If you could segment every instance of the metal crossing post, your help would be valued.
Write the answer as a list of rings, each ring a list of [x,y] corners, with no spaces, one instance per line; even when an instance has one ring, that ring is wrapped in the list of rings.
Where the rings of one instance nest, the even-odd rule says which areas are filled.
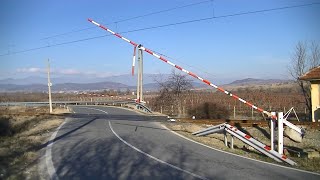
[[[227,133],[228,132],[224,131],[224,138],[225,146],[228,146]]]
[[[275,126],[274,122],[275,123],[273,119],[271,117],[270,122],[270,139],[271,143],[270,141],[271,150],[274,150],[274,127],[275,129],[274,124]],[[273,117],[277,114],[275,112],[271,112],[271,113]]]
[[[233,148],[234,150],[234,137],[235,136],[231,135],[231,146],[230,144],[232,150]]]
[[[283,153],[283,112],[278,112],[278,153],[282,155]]]

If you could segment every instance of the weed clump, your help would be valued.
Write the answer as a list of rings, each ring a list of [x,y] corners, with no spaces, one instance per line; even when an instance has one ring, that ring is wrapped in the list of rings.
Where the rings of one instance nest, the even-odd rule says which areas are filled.
[[[8,117],[0,117],[0,136],[11,136],[13,134],[12,130],[12,126],[10,122],[10,118]]]
[[[199,119],[227,119],[229,116],[229,112],[227,108],[223,106],[216,103],[210,102],[206,102],[190,110],[189,113],[190,116],[196,116],[198,120]]]

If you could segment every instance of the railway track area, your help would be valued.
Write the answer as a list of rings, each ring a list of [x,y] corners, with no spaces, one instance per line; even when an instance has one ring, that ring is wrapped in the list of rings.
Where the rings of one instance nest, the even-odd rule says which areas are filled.
[[[257,126],[262,127],[268,127],[268,125],[269,121],[265,120],[229,120],[219,119],[213,120],[203,119],[199,120],[185,119],[179,119],[177,120],[181,123],[189,123],[201,125],[216,125],[224,123],[227,123],[234,126],[249,127],[253,127]],[[315,122],[289,121],[292,123],[298,126],[301,126],[306,129],[320,129],[320,122]]]

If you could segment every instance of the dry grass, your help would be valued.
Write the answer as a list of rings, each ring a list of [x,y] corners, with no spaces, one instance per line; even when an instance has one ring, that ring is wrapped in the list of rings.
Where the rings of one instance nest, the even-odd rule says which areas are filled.
[[[289,166],[289,165],[282,163],[278,163],[269,158],[252,148],[245,144],[237,138],[234,138],[234,149],[229,148],[224,145],[224,135],[221,133],[211,134],[207,136],[198,137],[191,134],[201,129],[208,127],[204,125],[199,125],[188,123],[177,123],[165,123],[166,126],[172,130],[189,138],[220,150],[228,151],[229,152],[247,157],[264,161]],[[301,143],[296,143],[285,137],[284,140],[284,144],[286,147],[300,149],[314,149],[320,153],[320,130],[310,129]],[[320,173],[320,158],[316,158],[312,159],[295,157],[289,155],[288,153],[289,158],[296,162],[299,165],[295,167],[301,169]],[[237,127],[241,130],[255,138],[261,142],[265,144],[270,145],[269,132],[269,128],[251,127]],[[230,135],[228,135],[228,144],[230,147],[230,139]]]
[[[0,137],[0,179],[34,179],[37,175],[37,169],[36,165],[39,157],[39,152],[43,147],[51,133],[64,121],[64,115],[62,115],[68,111],[58,108],[54,109],[54,115],[50,115],[46,107],[0,107],[1,117],[1,122],[2,129],[6,128],[6,134],[2,133]]]

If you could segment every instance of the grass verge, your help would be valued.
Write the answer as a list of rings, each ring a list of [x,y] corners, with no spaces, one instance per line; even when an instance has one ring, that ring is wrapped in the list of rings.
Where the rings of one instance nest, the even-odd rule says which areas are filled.
[[[48,107],[1,107],[0,112],[1,112],[0,121],[0,179],[35,179],[37,176],[37,165],[39,157],[39,151],[46,146],[44,146],[48,138],[57,127],[64,121],[65,115],[68,111],[64,109],[56,108],[54,110],[54,114],[49,114],[47,111]]]

